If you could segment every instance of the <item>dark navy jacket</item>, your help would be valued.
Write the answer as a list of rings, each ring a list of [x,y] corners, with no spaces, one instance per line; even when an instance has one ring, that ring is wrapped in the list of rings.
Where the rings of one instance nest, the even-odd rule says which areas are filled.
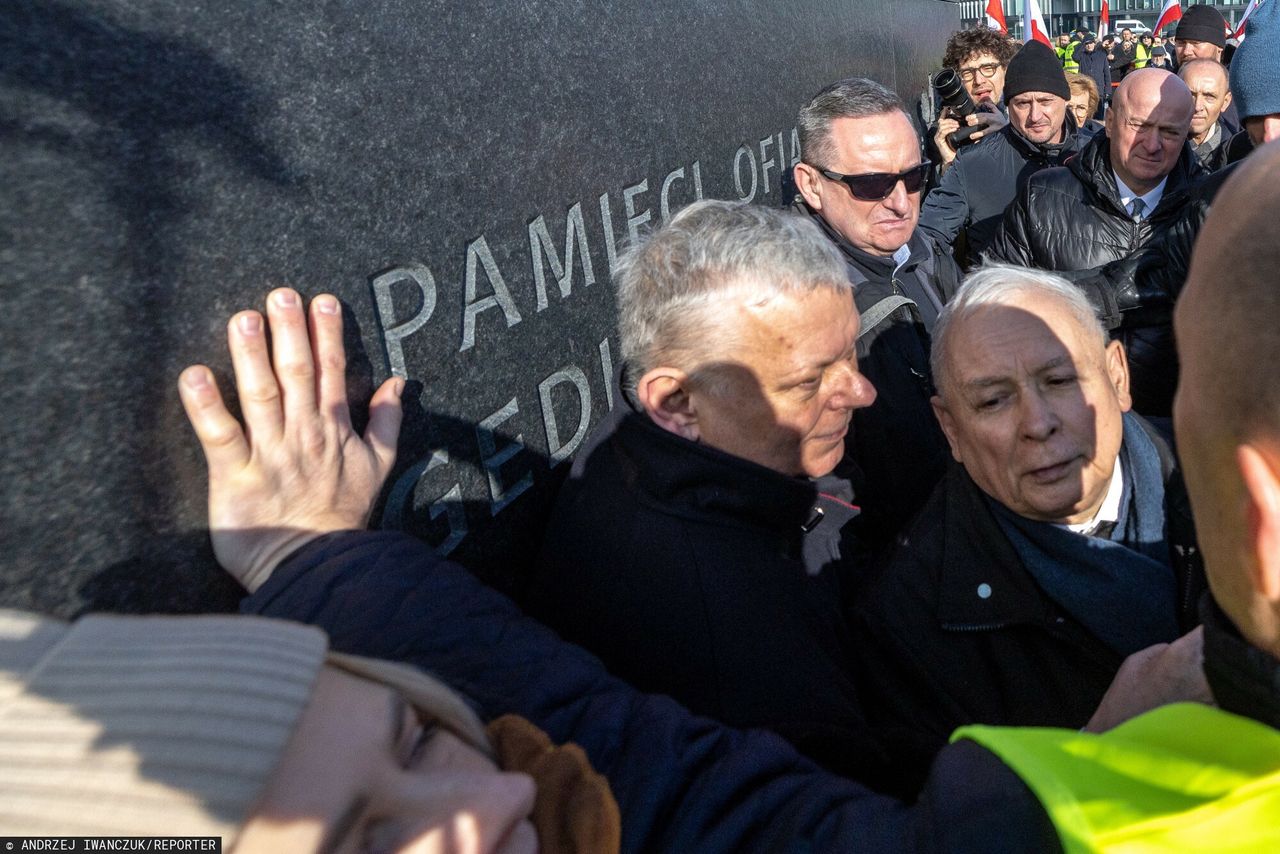
[[[842,576],[853,570],[845,528],[857,514],[849,482],[833,474],[817,481],[786,475],[671,433],[655,424],[619,389],[616,406],[576,456],[570,476],[560,491],[523,601],[531,614],[567,638],[598,655],[612,672],[644,691],[668,694],[693,710],[730,724],[773,729],[830,769],[868,781],[888,776],[866,732],[851,676],[850,650],[842,610]]]
[[[936,772],[915,809],[822,770],[772,732],[735,730],[690,713],[670,698],[642,693],[607,673],[597,658],[560,639],[460,567],[437,557],[426,545],[400,532],[346,532],[324,536],[291,555],[241,608],[246,612],[311,623],[327,631],[334,650],[405,662],[432,672],[472,700],[485,721],[504,713],[520,714],[542,728],[556,743],[577,742],[608,781],[621,810],[624,852],[933,852],[1055,851],[1056,835],[1032,794],[1008,768],[972,741],[958,744],[942,752]]]

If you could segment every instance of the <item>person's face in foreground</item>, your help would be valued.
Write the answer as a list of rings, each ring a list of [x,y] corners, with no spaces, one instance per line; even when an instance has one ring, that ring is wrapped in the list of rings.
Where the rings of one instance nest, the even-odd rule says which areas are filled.
[[[1083,331],[1069,309],[1057,299],[1022,295],[1005,305],[984,306],[958,321],[951,333],[944,398],[935,398],[935,408],[954,455],[982,490],[1019,515],[1036,520],[1073,524],[1091,519],[1104,499],[1122,439],[1122,413],[1130,408],[1127,367],[1121,344],[1114,342],[1105,348]]]
[[[1148,192],[1170,173],[1176,165],[1190,128],[1190,99],[1175,98],[1172,94],[1163,97],[1160,80],[1148,78],[1129,88],[1124,99],[1117,98],[1106,115],[1106,129],[1110,145],[1112,167],[1128,187],[1140,193]],[[1170,77],[1170,81],[1181,86],[1177,79]]]
[[[897,182],[888,197],[874,202],[855,198],[849,188],[841,182],[820,176],[817,180],[823,183],[820,212],[824,219],[854,246],[873,255],[891,255],[909,241],[918,221],[921,192],[908,193],[902,181]],[[834,150],[833,161],[824,165],[827,169],[845,175],[880,173],[899,174],[919,165],[921,160],[918,138],[907,117],[897,109],[881,115],[863,118],[838,118],[831,122],[831,138]]]
[[[1055,94],[1044,92],[1024,92],[1011,98],[1008,104],[1009,121],[1022,136],[1032,143],[1041,144],[1056,142],[1061,138],[1067,105],[1067,101]]]
[[[724,323],[737,325],[713,368],[710,382],[695,384],[692,391],[697,409],[698,441],[785,474],[818,477],[832,472],[844,453],[844,441],[854,409],[872,404],[876,390],[858,370],[855,349],[859,321],[850,289],[822,289],[803,295],[781,295],[763,304],[736,303],[725,312]]]
[[[534,852],[539,848],[534,828],[527,819],[534,803],[535,787],[528,775],[499,772],[492,762],[453,735],[421,724],[414,711],[392,689],[327,666],[322,671],[298,726],[263,795],[236,843],[236,852],[357,852],[372,851],[471,854]]]
[[[1003,89],[1005,81],[1006,67],[992,53],[981,53],[972,55],[965,59],[957,70],[965,88],[976,105],[999,102],[1003,96]],[[983,69],[993,72],[990,77],[986,76]]]

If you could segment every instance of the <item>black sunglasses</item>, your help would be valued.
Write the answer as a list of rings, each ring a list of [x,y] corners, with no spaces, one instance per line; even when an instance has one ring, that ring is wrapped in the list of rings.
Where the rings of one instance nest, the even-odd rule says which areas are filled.
[[[864,201],[879,201],[888,197],[894,190],[900,180],[903,184],[905,189],[909,194],[919,192],[926,182],[931,170],[931,163],[925,162],[900,173],[875,173],[856,175],[846,175],[825,169],[820,170],[821,174],[829,179],[842,182],[848,187],[855,198]]]

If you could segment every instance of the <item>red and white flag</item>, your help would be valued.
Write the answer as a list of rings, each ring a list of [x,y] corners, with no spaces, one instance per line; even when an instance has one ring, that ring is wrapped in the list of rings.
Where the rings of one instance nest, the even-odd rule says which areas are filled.
[[[1243,41],[1245,37],[1245,26],[1249,17],[1261,4],[1264,0],[1252,0],[1240,19],[1237,27],[1233,33],[1228,36],[1234,38],[1239,41]]]
[[[1002,7],[1002,0],[988,0],[985,11],[988,28],[1000,31],[1002,33],[1007,35],[1007,27]]]
[[[1179,0],[1166,0],[1152,32],[1160,33],[1164,27],[1178,20],[1182,17],[1182,12]]]
[[[1097,35],[1099,39],[1109,34],[1110,30],[1109,8],[1107,0],[1102,0]]]
[[[1024,6],[1023,41],[1027,42],[1033,39],[1041,42],[1052,49],[1053,45],[1049,37],[1039,5],[1038,0],[1026,0]]]

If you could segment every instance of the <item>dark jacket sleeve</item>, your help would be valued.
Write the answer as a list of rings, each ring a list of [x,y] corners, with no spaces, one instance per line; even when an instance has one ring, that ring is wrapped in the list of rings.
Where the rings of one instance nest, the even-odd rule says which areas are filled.
[[[432,671],[476,703],[483,719],[514,711],[542,727],[555,742],[577,742],[609,781],[621,809],[624,851],[919,851],[924,818],[891,799],[818,769],[778,736],[761,731],[737,731],[693,715],[667,697],[644,694],[606,673],[598,660],[521,613],[513,603],[454,564],[440,559],[422,542],[394,532],[347,532],[321,538],[289,558],[262,588],[243,602],[243,611],[311,623],[328,631],[335,650],[401,661]]]
[[[939,241],[948,246],[953,243],[968,219],[969,211],[967,195],[963,179],[964,171],[958,157],[944,174],[940,184],[927,195],[921,208],[919,223],[921,227],[937,237]]]
[[[1013,264],[1023,266],[1034,266],[1029,234],[1031,198],[1034,184],[1034,180],[1029,180],[1019,192],[1013,203],[1009,207],[994,236],[983,255],[984,260]]]

